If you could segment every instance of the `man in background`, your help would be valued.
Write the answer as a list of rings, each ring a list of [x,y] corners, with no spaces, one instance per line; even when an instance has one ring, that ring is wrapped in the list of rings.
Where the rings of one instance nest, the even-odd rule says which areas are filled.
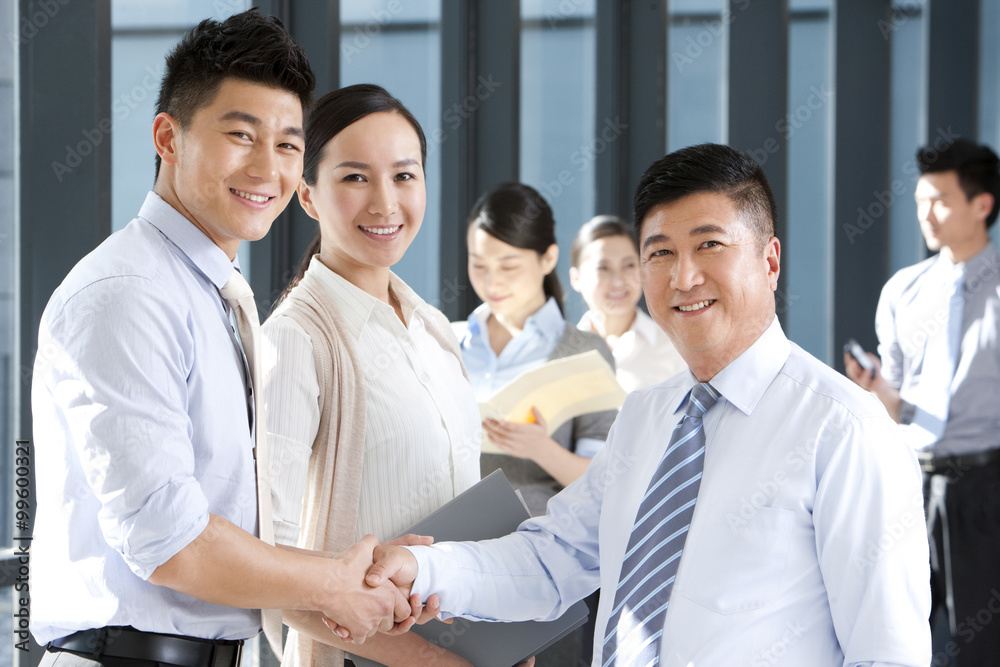
[[[934,665],[944,665],[950,656],[959,665],[992,665],[1000,654],[1000,578],[1000,264],[987,229],[995,223],[1000,205],[1000,174],[997,156],[989,147],[960,139],[941,150],[928,146],[916,154],[921,175],[915,191],[920,226],[928,248],[938,255],[897,272],[883,288],[876,313],[879,357],[869,355],[876,369],[867,371],[845,353],[847,376],[879,397],[921,459],[925,480],[925,501],[931,557],[934,617],[940,610],[946,615],[951,641],[937,648]]]

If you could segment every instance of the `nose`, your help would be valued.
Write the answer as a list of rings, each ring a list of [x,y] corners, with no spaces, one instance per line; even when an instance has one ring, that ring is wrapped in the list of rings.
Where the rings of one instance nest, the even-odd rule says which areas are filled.
[[[277,154],[268,146],[261,144],[254,151],[248,172],[251,177],[263,180],[273,180],[277,177],[278,169]]]
[[[684,254],[679,254],[671,269],[671,280],[670,284],[672,289],[684,292],[689,291],[704,282],[701,270],[694,258]]]
[[[929,201],[924,202],[918,202],[917,209],[918,220],[932,223],[937,221],[934,215],[934,210],[933,203]]]
[[[388,217],[397,212],[399,208],[399,204],[397,194],[393,185],[380,179],[373,183],[372,192],[368,210],[370,214],[384,217]]]

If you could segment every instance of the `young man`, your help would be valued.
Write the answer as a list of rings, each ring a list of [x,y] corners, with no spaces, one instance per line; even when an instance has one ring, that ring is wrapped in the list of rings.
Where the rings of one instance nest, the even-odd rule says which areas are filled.
[[[916,187],[919,222],[928,248],[938,255],[899,271],[883,288],[876,315],[880,359],[871,354],[876,370],[869,374],[845,354],[846,373],[859,385],[874,392],[901,425],[906,440],[920,455],[925,474],[925,499],[931,558],[934,611],[942,610],[947,616],[951,639],[935,652],[935,666],[948,664],[947,658],[958,656],[959,664],[989,664],[1000,651],[1000,625],[982,621],[984,615],[1000,612],[1000,445],[1000,417],[995,400],[1000,391],[1000,262],[987,233],[1000,211],[1000,170],[997,155],[987,147],[960,139],[942,150],[926,147],[916,154],[921,174]]]
[[[257,634],[269,610],[302,609],[326,613],[359,640],[408,616],[409,608],[394,587],[370,588],[361,581],[376,542],[367,539],[339,557],[276,548],[255,537],[260,527],[270,528],[270,516],[258,513],[255,467],[256,426],[264,421],[254,402],[250,326],[239,336],[230,317],[241,318],[221,294],[241,280],[236,255],[240,242],[261,239],[295,192],[302,172],[303,114],[310,104],[314,78],[305,55],[277,20],[250,10],[221,22],[206,20],[186,35],[169,56],[152,130],[157,159],[156,182],[135,219],[78,263],[53,295],[42,317],[32,392],[37,464],[38,512],[33,553],[32,631],[40,644],[49,644],[44,663],[108,664],[238,665],[242,641]],[[270,612],[271,644],[280,656],[280,612]],[[243,323],[257,323],[253,305]]]
[[[724,146],[702,144],[669,154],[646,170],[636,192],[634,217],[640,246],[641,280],[650,313],[687,362],[690,373],[629,394],[605,446],[582,478],[549,501],[547,515],[527,521],[516,533],[491,542],[379,549],[368,582],[375,584],[388,578],[422,596],[439,592],[443,611],[472,618],[517,620],[553,618],[600,585],[602,592],[596,625],[594,665],[786,665],[818,667],[869,665],[926,666],[930,661],[928,568],[921,520],[919,468],[881,405],[785,338],[774,314],[781,245],[774,235],[775,201],[761,169],[746,155]]]

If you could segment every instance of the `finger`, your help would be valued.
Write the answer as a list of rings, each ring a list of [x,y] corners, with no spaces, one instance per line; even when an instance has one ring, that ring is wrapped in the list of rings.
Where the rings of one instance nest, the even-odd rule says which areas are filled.
[[[419,614],[415,614],[417,624],[423,624],[437,617],[440,613],[441,609],[439,596],[435,594],[429,597],[426,604],[422,606],[421,612]]]
[[[532,413],[533,421],[544,430],[546,429],[547,423],[542,414],[535,406],[532,406]]]
[[[394,597],[394,613],[390,623],[389,627],[396,623],[399,623],[412,616],[410,603],[408,598],[401,593],[393,584],[388,584],[391,589]],[[386,631],[390,628],[386,628]]]
[[[382,543],[386,545],[403,546],[428,546],[433,544],[434,538],[430,536],[418,535],[419,534],[408,533],[392,540]]]
[[[406,633],[412,628],[415,623],[415,619],[412,617],[406,619],[400,623],[395,624],[390,630],[384,633],[389,636],[394,636]]]
[[[327,616],[323,615],[322,617],[322,621],[331,632],[339,636],[342,640],[351,641],[350,631],[346,627],[340,626]]]

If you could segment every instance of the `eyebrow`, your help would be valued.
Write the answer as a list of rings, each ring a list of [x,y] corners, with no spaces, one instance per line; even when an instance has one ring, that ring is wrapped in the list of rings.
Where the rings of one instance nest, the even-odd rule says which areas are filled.
[[[696,227],[691,230],[689,235],[693,237],[713,233],[726,235],[727,231],[718,225],[712,224],[707,224]],[[642,245],[643,249],[654,243],[669,241],[669,236],[662,234],[654,234],[644,239]]]
[[[354,161],[343,161],[334,168],[339,168],[343,167],[357,169],[369,170],[373,167],[366,163]],[[420,163],[418,160],[411,158],[407,158],[393,163],[392,167],[397,168],[416,165],[419,167]]]
[[[247,112],[236,110],[226,112],[219,120],[226,121],[237,120],[245,122],[258,127],[264,123],[259,118]],[[301,138],[305,136],[301,127],[290,126],[283,129],[283,134],[290,134]]]
[[[519,259],[519,255],[514,254],[512,255],[508,255],[497,258],[497,261],[502,261],[500,262],[512,260]],[[468,254],[470,257],[479,259],[481,257],[475,253],[469,252]]]

